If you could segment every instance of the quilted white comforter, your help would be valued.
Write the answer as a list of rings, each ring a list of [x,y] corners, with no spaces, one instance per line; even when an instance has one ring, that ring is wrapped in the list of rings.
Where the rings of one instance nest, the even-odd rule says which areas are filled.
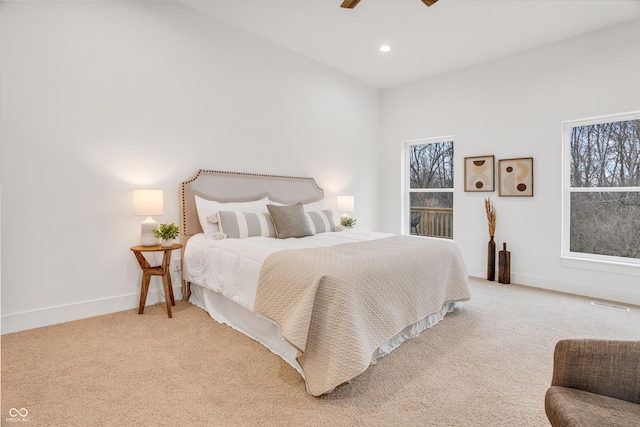
[[[254,310],[281,324],[284,337],[302,353],[297,357],[305,373],[307,392],[316,396],[326,393],[363,372],[369,366],[372,355],[379,346],[405,328],[440,310],[444,304],[466,300],[470,297],[466,269],[456,246],[446,242],[402,236],[393,236],[387,238],[328,247],[276,252],[269,256],[263,265]]]

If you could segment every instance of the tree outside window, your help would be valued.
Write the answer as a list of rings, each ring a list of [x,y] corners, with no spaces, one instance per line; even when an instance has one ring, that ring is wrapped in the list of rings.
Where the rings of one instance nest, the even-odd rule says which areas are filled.
[[[408,221],[409,230],[404,231],[408,234],[445,238],[453,238],[453,140],[433,139],[435,140],[424,140],[405,144],[407,153],[406,166],[408,185],[407,184],[410,210]]]
[[[605,260],[621,260],[640,264],[640,112],[612,117],[565,123],[565,150],[568,150],[565,181],[565,233],[565,255]]]

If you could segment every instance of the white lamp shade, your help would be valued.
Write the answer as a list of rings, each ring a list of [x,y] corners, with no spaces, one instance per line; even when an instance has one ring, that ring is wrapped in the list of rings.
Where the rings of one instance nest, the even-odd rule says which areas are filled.
[[[153,230],[158,228],[157,222],[150,215],[163,215],[163,190],[137,189],[133,189],[133,215],[148,216],[141,224],[141,246],[154,246],[159,244],[159,239],[155,237]]]
[[[337,196],[337,210],[343,212],[353,212],[354,210],[354,196]]]
[[[157,215],[163,215],[163,190],[135,189],[133,191],[133,209],[134,215],[146,216]]]

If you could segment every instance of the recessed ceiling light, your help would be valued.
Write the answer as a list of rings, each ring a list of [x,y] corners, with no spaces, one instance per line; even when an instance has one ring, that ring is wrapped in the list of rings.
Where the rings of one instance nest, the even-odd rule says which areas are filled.
[[[379,49],[380,51],[385,53],[390,51],[391,50],[391,46],[387,44],[384,44],[379,47]]]

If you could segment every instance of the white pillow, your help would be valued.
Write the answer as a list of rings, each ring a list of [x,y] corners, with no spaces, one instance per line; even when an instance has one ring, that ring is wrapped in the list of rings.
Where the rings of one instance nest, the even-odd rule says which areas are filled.
[[[225,203],[204,199],[196,195],[195,198],[197,211],[200,224],[206,237],[212,238],[215,233],[220,231],[217,222],[211,222],[208,217],[215,214],[219,211],[226,211],[245,212],[256,213],[269,212],[266,206],[269,202],[268,197],[259,200],[246,202],[233,202]]]
[[[305,212],[319,211],[328,210],[326,203],[324,199],[318,201],[309,203],[303,204],[303,208]]]
[[[324,199],[318,201],[309,203],[303,204],[303,208],[305,212],[317,211],[328,210],[326,203]],[[286,204],[281,203],[270,200],[270,204],[278,206],[285,206]]]

